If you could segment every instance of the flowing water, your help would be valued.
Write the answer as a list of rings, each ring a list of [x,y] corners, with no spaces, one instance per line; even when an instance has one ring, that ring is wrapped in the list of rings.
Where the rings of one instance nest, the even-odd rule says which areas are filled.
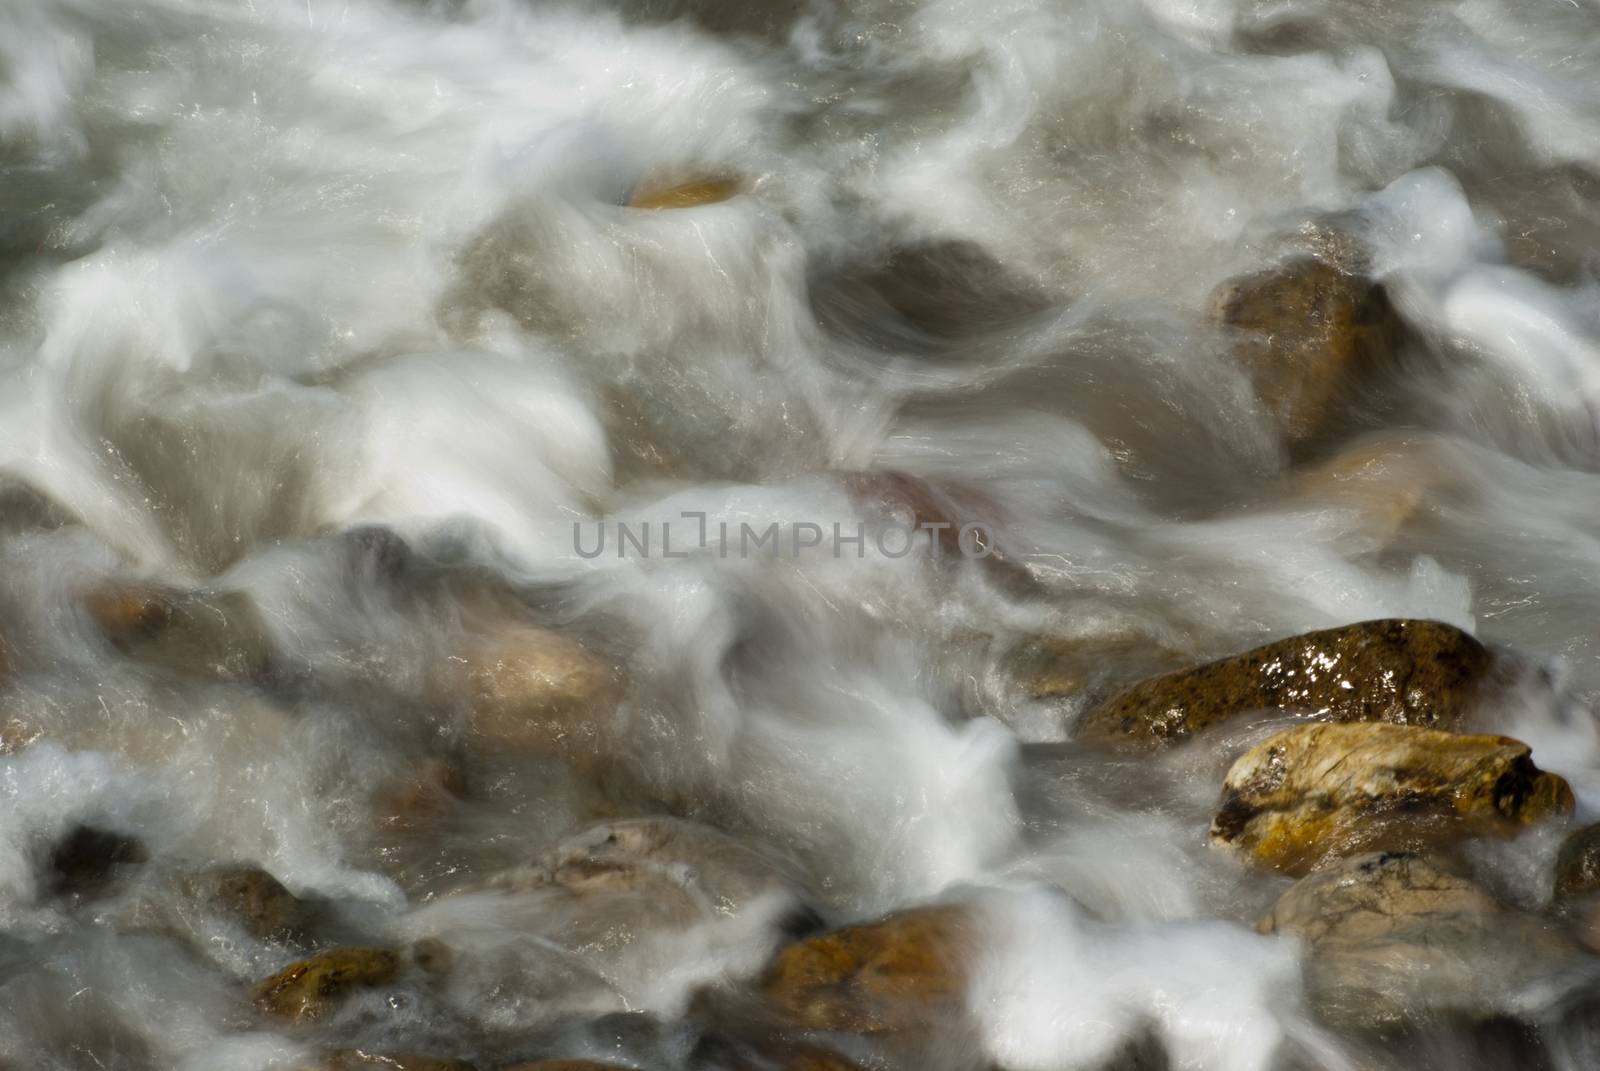
[[[1109,686],[1299,631],[1385,616],[1431,617],[1466,628],[1536,671],[1489,718],[1575,787],[1580,818],[1600,804],[1600,313],[1600,5],[1591,0],[616,0],[0,0],[0,885],[0,1065],[10,1069],[273,1069],[340,1047],[431,1052],[491,1068],[561,1054],[661,1070],[728,1066],[703,1039],[696,993],[755,975],[802,909],[832,925],[938,900],[981,905],[989,926],[965,996],[971,1028],[903,1066],[1030,1071],[1140,1065],[1222,1069],[1597,1066],[1600,1041],[1581,991],[1508,992],[1500,1026],[1439,1021],[1387,1042],[1329,1025],[1306,1002],[1298,946],[1252,927],[1289,881],[1250,873],[1205,844],[1224,769],[1258,724],[1148,760],[1092,758],[1069,742],[1075,718]],[[1380,377],[1307,461],[1257,395],[1209,307],[1220,283],[1275,262],[1287,241],[1332,230],[1359,244],[1407,329]],[[312,1027],[276,1023],[250,1008],[247,988],[305,951],[195,906],[194,875],[248,863],[318,908],[316,945],[443,946],[449,971],[407,970]],[[729,872],[738,894],[698,912],[652,892],[593,911],[517,890],[517,867],[595,821],[670,813],[735,839],[678,838],[696,874]],[[483,717],[505,659],[470,652],[516,637],[555,647],[529,673],[600,697],[587,722],[530,739],[520,716]],[[1522,908],[1543,906],[1559,829],[1477,850],[1482,878]],[[109,887],[71,889],[73,836],[121,839]],[[1073,653],[1076,685],[1030,686],[1040,648]],[[979,524],[968,551],[930,529],[882,540],[891,520]],[[1344,449],[1387,460],[1355,480],[1316,477]],[[696,182],[659,210],[629,203]],[[778,545],[740,545],[777,522]]]

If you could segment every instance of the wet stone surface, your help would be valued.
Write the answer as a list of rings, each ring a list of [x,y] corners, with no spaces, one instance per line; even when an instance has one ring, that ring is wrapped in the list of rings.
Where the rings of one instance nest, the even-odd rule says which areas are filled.
[[[1477,702],[1494,666],[1493,656],[1471,636],[1444,623],[1412,620],[1377,620],[1294,636],[1191,669],[1164,674],[1125,689],[1085,715],[1077,731],[1080,741],[1146,749],[1182,739],[1243,713],[1277,710],[1328,722],[1381,722],[1441,729],[1456,729]]]
[[[1377,724],[1302,725],[1274,735],[1239,758],[1228,772],[1219,810],[1211,828],[1211,840],[1288,873],[1304,873],[1331,858],[1377,850],[1414,850],[1474,835],[1510,835],[1535,822],[1572,813],[1574,794],[1563,778],[1537,769],[1526,745],[1506,737],[1450,734],[1416,727]]]

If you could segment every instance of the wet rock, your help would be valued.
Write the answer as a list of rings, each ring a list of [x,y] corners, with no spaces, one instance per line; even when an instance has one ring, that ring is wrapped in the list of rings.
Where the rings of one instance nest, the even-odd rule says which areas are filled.
[[[297,943],[304,942],[323,914],[317,904],[297,897],[265,870],[251,866],[226,866],[212,869],[186,879],[187,891],[212,910],[235,921],[258,940]]]
[[[1411,853],[1379,853],[1345,858],[1291,886],[1258,925],[1260,932],[1297,935],[1307,944],[1306,981],[1308,994],[1324,1017],[1339,1025],[1370,1028],[1393,1027],[1431,1015],[1452,1014],[1479,1018],[1515,1008],[1522,990],[1560,974],[1585,969],[1579,949],[1545,922],[1506,908],[1465,877],[1432,860]]]
[[[1581,828],[1569,835],[1560,848],[1556,861],[1554,879],[1554,896],[1558,901],[1585,896],[1600,890],[1600,822]]]
[[[647,181],[640,184],[629,197],[628,207],[646,210],[675,209],[690,208],[727,201],[742,191],[742,183],[738,179],[726,177],[712,177],[682,182]]]
[[[566,838],[531,863],[504,871],[488,879],[480,888],[520,893],[551,889],[589,900],[618,895],[647,900],[657,914],[693,919],[709,908],[730,914],[760,896],[789,888],[774,861],[734,838],[706,826],[665,816],[602,823]]]
[[[435,938],[424,938],[413,943],[411,950],[412,961],[425,973],[436,976],[443,976],[449,974],[454,964],[453,952],[447,944]]]
[[[811,1029],[873,1035],[914,1031],[961,1012],[973,939],[972,923],[966,912],[957,907],[931,907],[904,911],[871,923],[846,927],[783,947],[760,979],[759,987],[767,1002],[793,1024]]]
[[[807,9],[806,0],[620,0],[620,7],[629,17],[651,22],[690,19],[704,29],[714,33],[775,37],[786,33],[788,29]]]
[[[0,472],[0,535],[30,530],[51,530],[78,522],[78,517],[26,480]]]
[[[107,893],[121,869],[147,862],[149,857],[144,845],[135,838],[111,831],[81,825],[73,828],[57,843],[50,856],[48,886],[52,894],[82,900],[93,899]]]
[[[908,243],[885,252],[879,260],[815,271],[810,286],[813,311],[821,323],[838,333],[872,347],[894,351],[939,349],[970,339],[977,334],[1017,322],[1050,306],[1050,298],[1042,290],[1005,267],[977,243],[952,238]]]
[[[1535,821],[1573,811],[1573,792],[1561,777],[1538,770],[1526,745],[1507,737],[1452,734],[1413,727],[1377,723],[1298,726],[1270,737],[1237,760],[1227,775],[1222,804],[1210,830],[1213,842],[1240,850],[1267,864],[1292,873],[1304,873],[1334,857],[1373,851],[1416,850],[1474,834],[1510,835]]]
[[[608,1064],[585,1060],[551,1060],[516,1065],[506,1071],[630,1071],[618,1065]]]
[[[580,763],[598,761],[606,755],[613,726],[610,721],[623,690],[619,669],[573,640],[550,630],[521,624],[478,635],[463,652],[466,680],[472,702],[471,733],[498,746],[547,754],[557,754]]]
[[[1041,636],[1023,643],[1012,655],[1012,672],[1031,698],[1042,700],[1065,698],[1086,694],[1104,696],[1114,683],[1170,670],[1180,662],[1180,654],[1143,635],[1128,630],[1078,636],[1058,635]]]
[[[1194,668],[1161,675],[1130,687],[1089,712],[1079,726],[1079,740],[1146,748],[1186,737],[1241,713],[1278,709],[1330,722],[1381,722],[1449,729],[1457,727],[1476,699],[1493,666],[1493,657],[1476,639],[1449,625],[1431,621],[1393,619],[1371,621],[1298,635]]]
[[[184,592],[151,586],[113,585],[88,593],[83,598],[84,607],[110,643],[128,657],[186,676],[231,680],[248,680],[262,677],[270,666],[270,646],[258,613],[249,597],[239,592]]]
[[[1397,346],[1401,327],[1382,286],[1365,277],[1352,263],[1353,257],[1298,256],[1276,267],[1228,283],[1213,297],[1217,322],[1240,333],[1236,354],[1249,371],[1261,401],[1278,418],[1291,449],[1306,444],[1327,430],[1339,406]]]
[[[675,818],[647,818],[605,823],[566,838],[525,865],[514,867],[440,898],[414,913],[410,933],[431,941],[454,962],[448,973],[452,997],[469,1005],[479,993],[510,988],[539,1007],[623,1008],[640,1000],[659,1000],[662,962],[678,963],[685,938],[697,949],[715,948],[752,973],[783,938],[784,924],[803,904],[779,861],[719,831]],[[703,960],[683,964],[683,992],[721,971],[707,952]],[[497,931],[517,933],[518,941],[484,940],[489,918]]]
[[[382,825],[404,830],[426,820],[448,813],[467,793],[466,773],[460,763],[451,759],[435,756],[423,759],[407,770],[380,785],[373,797],[373,810],[378,822]]]
[[[1442,502],[1463,499],[1472,493],[1468,482],[1458,471],[1458,462],[1447,443],[1437,439],[1383,434],[1363,438],[1325,461],[1299,471],[1291,481],[1289,506],[1320,510],[1330,508],[1355,512],[1360,518],[1356,537],[1377,551],[1389,547],[1404,530]]]
[[[347,1049],[330,1052],[318,1058],[315,1062],[303,1065],[297,1071],[395,1071],[477,1071],[476,1066],[466,1061],[405,1054],[379,1053],[361,1049]]]
[[[341,948],[327,951],[296,962],[256,985],[252,996],[256,1005],[269,1014],[295,1022],[314,1021],[330,1013],[348,996],[359,989],[383,986],[393,981],[399,972],[400,958],[394,951],[377,948]]]

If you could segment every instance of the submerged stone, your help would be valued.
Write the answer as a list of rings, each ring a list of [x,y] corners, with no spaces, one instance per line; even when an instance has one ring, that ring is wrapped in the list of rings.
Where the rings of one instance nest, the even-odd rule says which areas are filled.
[[[1527,987],[1584,967],[1580,950],[1547,923],[1505,907],[1471,881],[1440,863],[1411,853],[1383,853],[1346,858],[1295,883],[1258,924],[1260,932],[1298,935],[1308,946],[1305,973],[1308,995],[1324,1017],[1339,1025],[1366,1028],[1396,1027],[1443,1014],[1479,1017],[1514,1011]]]
[[[978,243],[959,239],[933,239],[897,245],[877,258],[814,272],[810,287],[812,307],[819,321],[838,333],[871,346],[894,351],[939,348],[1024,319],[1049,307],[1051,298],[1035,284],[1004,265]]]
[[[1585,896],[1600,890],[1600,822],[1581,828],[1570,834],[1562,844],[1556,860],[1553,892],[1557,901]]]
[[[555,754],[580,762],[600,761],[608,751],[611,717],[623,691],[619,669],[574,640],[545,628],[518,625],[476,636],[461,654],[472,704],[471,732],[497,745],[540,753]]]
[[[1399,321],[1381,285],[1325,257],[1299,256],[1280,265],[1226,284],[1214,298],[1217,321],[1241,334],[1235,353],[1250,373],[1260,400],[1278,419],[1291,448],[1311,441],[1329,428],[1339,403],[1395,348],[1400,332]]]
[[[372,1052],[364,1049],[344,1049],[327,1053],[314,1063],[303,1065],[301,1071],[407,1071],[477,1071],[475,1065],[463,1060],[445,1059],[416,1055]]]
[[[339,948],[320,953],[294,963],[256,985],[253,996],[256,1005],[269,1014],[295,1022],[314,1021],[324,1017],[356,990],[386,985],[393,981],[399,972],[400,958],[394,951],[377,948]]]
[[[232,919],[259,941],[303,942],[321,916],[316,904],[298,898],[269,873],[259,867],[239,865],[214,868],[187,879],[189,891],[216,912]]]
[[[1227,774],[1222,804],[1211,828],[1212,842],[1237,849],[1272,867],[1302,874],[1332,858],[1372,851],[1415,850],[1478,834],[1509,835],[1536,821],[1572,812],[1575,799],[1563,778],[1537,769],[1525,744],[1503,736],[1458,735],[1404,725],[1379,724],[1301,725],[1272,736],[1238,759]]]
[[[758,986],[769,1004],[794,1024],[812,1029],[862,1034],[887,1034],[918,1030],[962,1012],[973,945],[972,919],[958,907],[929,907],[903,911],[874,922],[844,927],[782,948],[761,978]]]
[[[122,868],[147,862],[150,856],[141,841],[128,835],[84,825],[73,827],[58,843],[52,852],[49,864],[49,889],[53,894],[80,899],[91,899],[105,894]]]
[[[187,592],[147,585],[112,585],[85,594],[84,607],[110,643],[128,657],[186,676],[247,681],[265,675],[270,665],[270,643],[253,601],[242,592]]]
[[[1476,699],[1495,662],[1490,652],[1468,634],[1441,622],[1387,618],[1293,636],[1194,668],[1163,674],[1129,687],[1087,713],[1077,731],[1080,740],[1147,748],[1186,737],[1234,716],[1255,711],[1282,711],[1330,722],[1382,722],[1446,729],[1457,728]]]
[[[692,208],[727,201],[742,191],[742,182],[736,178],[714,177],[673,184],[643,183],[630,196],[628,207],[649,210]]]

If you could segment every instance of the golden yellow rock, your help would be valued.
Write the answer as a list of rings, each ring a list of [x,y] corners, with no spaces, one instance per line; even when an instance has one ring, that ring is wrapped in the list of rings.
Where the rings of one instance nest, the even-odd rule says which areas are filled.
[[[636,188],[629,200],[628,207],[647,210],[691,208],[726,201],[741,192],[742,184],[739,179],[724,177],[713,177],[668,185],[645,183]]]
[[[1376,723],[1298,726],[1272,736],[1237,760],[1227,775],[1222,803],[1211,829],[1212,842],[1238,849],[1269,865],[1293,873],[1305,873],[1332,858],[1372,851],[1415,851],[1465,836],[1484,834],[1509,835],[1542,818],[1571,813],[1575,800],[1564,779],[1536,768],[1527,746],[1508,737],[1452,734],[1413,727]]]
[[[472,703],[471,732],[501,746],[559,755],[581,763],[604,760],[613,728],[611,719],[622,693],[620,670],[579,643],[551,630],[519,624],[478,636],[463,654]]]
[[[324,1016],[355,990],[386,985],[398,975],[400,959],[394,951],[376,948],[340,948],[321,953],[294,963],[256,985],[253,1000],[263,1011],[293,1021],[314,1021]]]
[[[242,680],[260,677],[270,666],[270,648],[262,622],[251,600],[241,592],[184,592],[152,585],[111,585],[83,595],[83,605],[110,643],[127,656],[187,676]]]
[[[1277,416],[1292,448],[1308,443],[1330,427],[1337,403],[1368,376],[1395,347],[1401,327],[1382,287],[1336,257],[1299,256],[1280,265],[1226,284],[1214,298],[1217,321],[1241,334],[1235,354],[1249,370],[1261,401]]]
[[[784,947],[769,966],[758,984],[768,1003],[797,1025],[812,1029],[864,1034],[887,1034],[911,1031],[960,1013],[967,984],[967,969],[973,949],[972,919],[959,907],[930,907],[904,911],[871,923],[849,926]]]
[[[1395,619],[1366,622],[1294,636],[1194,668],[1161,675],[1131,686],[1087,713],[1077,729],[1079,740],[1145,749],[1181,739],[1237,715],[1253,711],[1278,710],[1332,722],[1387,722],[1445,728],[1457,728],[1489,676],[1494,659],[1482,645],[1461,630],[1439,622]]]

